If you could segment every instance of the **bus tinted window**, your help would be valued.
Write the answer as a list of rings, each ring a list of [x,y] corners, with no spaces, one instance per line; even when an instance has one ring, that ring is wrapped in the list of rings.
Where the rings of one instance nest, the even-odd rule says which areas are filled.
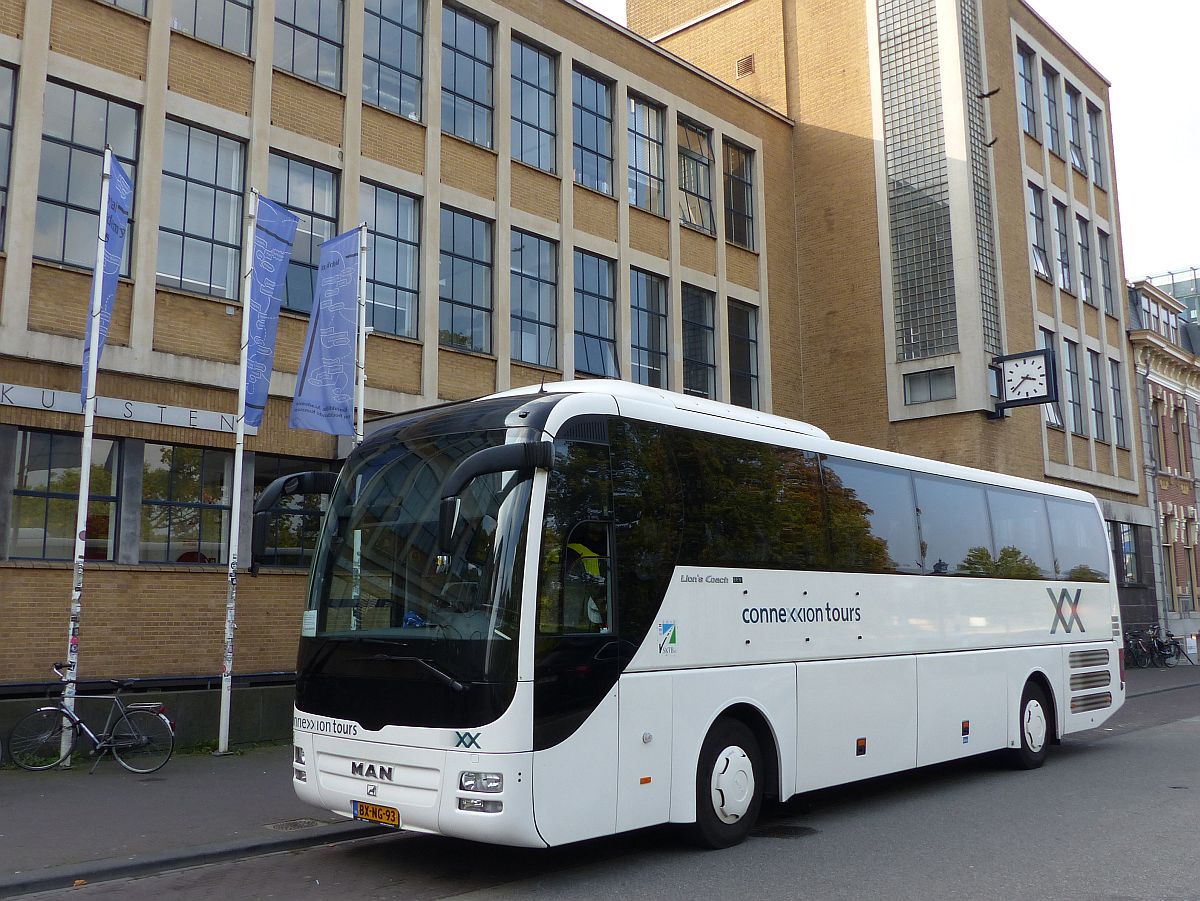
[[[914,479],[921,533],[924,573],[936,575],[963,575],[990,576],[994,567],[992,541],[983,486],[969,482],[926,475],[915,475]]]
[[[1043,498],[1032,493],[998,488],[987,488],[987,494],[994,540],[997,550],[992,575],[999,578],[1020,578],[1025,579],[1054,578],[1053,556],[1049,527]]]
[[[921,571],[911,480],[907,473],[889,467],[830,457],[822,461],[831,550],[831,570],[884,573],[917,573]]]
[[[1100,518],[1092,504],[1050,497],[1046,498],[1054,549],[1056,578],[1074,581],[1107,581],[1109,569],[1108,548]]]
[[[680,562],[687,564],[792,569],[817,569],[826,567],[828,554],[822,515],[818,466],[815,456],[799,451],[695,432],[678,431],[671,436],[684,497],[684,531]]]

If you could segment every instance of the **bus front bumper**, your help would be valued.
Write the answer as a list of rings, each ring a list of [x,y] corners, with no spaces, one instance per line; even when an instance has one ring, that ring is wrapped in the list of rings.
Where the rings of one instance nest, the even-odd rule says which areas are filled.
[[[514,846],[547,847],[534,826],[532,779],[533,753],[488,753],[413,747],[361,739],[329,736],[294,730],[293,786],[300,800],[349,818],[355,817],[356,803],[360,818],[390,817],[388,809],[398,812],[398,828]]]

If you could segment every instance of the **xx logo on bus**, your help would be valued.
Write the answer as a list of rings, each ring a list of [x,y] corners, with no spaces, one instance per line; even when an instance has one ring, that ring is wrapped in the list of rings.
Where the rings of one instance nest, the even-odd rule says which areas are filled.
[[[470,748],[480,748],[479,739],[481,733],[460,732],[456,732],[457,741],[455,747]]]
[[[1055,634],[1060,623],[1062,624],[1066,633],[1071,633],[1073,625],[1077,624],[1080,632],[1086,632],[1078,612],[1078,607],[1080,602],[1082,589],[1077,589],[1073,599],[1066,588],[1062,588],[1057,598],[1052,588],[1047,588],[1050,598],[1056,609],[1056,616],[1052,625],[1051,634]],[[1064,608],[1069,608],[1070,617],[1064,615]]]

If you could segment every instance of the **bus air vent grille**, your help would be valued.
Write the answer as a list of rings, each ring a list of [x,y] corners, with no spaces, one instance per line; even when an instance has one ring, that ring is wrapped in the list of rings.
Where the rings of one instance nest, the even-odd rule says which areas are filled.
[[[1084,695],[1072,699],[1071,704],[1071,712],[1076,713],[1085,712],[1110,707],[1112,703],[1112,695],[1108,692]]]
[[[1111,684],[1111,675],[1108,670],[1071,674],[1070,687],[1072,691],[1078,691],[1106,686]]]
[[[607,418],[601,416],[585,415],[567,421],[559,431],[556,437],[561,440],[579,441],[603,444],[609,443]]]
[[[1077,669],[1107,665],[1109,661],[1109,651],[1105,649],[1089,650],[1071,652],[1069,658],[1070,668]]]

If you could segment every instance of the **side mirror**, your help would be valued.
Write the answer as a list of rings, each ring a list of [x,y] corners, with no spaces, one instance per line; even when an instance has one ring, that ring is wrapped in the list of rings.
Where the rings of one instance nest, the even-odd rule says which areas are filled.
[[[251,576],[256,576],[265,553],[270,521],[274,510],[283,496],[301,494],[330,495],[334,489],[338,476],[336,472],[303,472],[283,476],[270,483],[256,502],[252,522],[251,562],[250,569]]]

